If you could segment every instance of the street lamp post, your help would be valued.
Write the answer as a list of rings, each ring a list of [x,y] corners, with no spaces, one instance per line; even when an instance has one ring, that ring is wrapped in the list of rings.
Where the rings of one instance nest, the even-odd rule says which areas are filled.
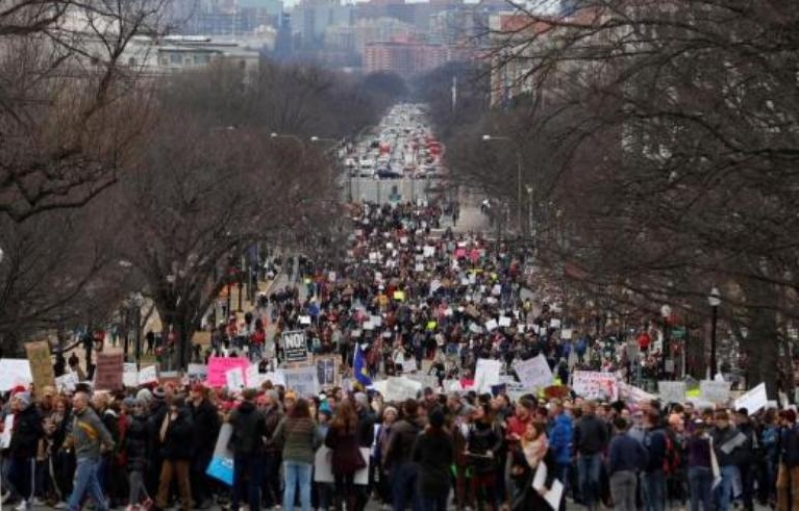
[[[667,305],[663,305],[660,310],[663,321],[663,330],[662,353],[662,365],[664,377],[667,373],[667,358],[670,354],[670,341],[669,322],[669,318],[671,315],[671,308]]]
[[[523,231],[522,216],[522,154],[519,148],[516,146],[517,186],[517,209],[516,213],[518,230]],[[506,136],[496,136],[488,134],[484,134],[481,139],[485,142],[496,141],[508,141],[513,142],[513,138]],[[531,225],[529,229],[533,229]]]
[[[710,378],[714,379],[717,372],[717,332],[718,310],[721,303],[721,295],[717,287],[713,287],[708,297],[708,303],[711,307],[711,341]]]

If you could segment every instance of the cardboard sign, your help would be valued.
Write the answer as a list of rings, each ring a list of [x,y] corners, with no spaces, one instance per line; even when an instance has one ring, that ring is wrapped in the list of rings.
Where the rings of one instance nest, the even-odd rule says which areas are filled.
[[[543,354],[539,354],[538,356],[518,363],[513,366],[520,381],[528,388],[534,389],[548,387],[553,381],[553,374],[546,359]]]
[[[248,359],[240,357],[235,358],[221,357],[211,357],[208,362],[206,383],[209,387],[216,388],[220,388],[226,386],[227,382],[226,375],[227,371],[233,368],[238,367],[242,368],[242,371],[248,367],[250,363]]]
[[[487,359],[478,359],[476,366],[474,382],[474,386],[477,391],[482,393],[491,391],[491,386],[500,384],[500,379],[501,363],[499,360]]]
[[[317,375],[317,367],[310,365],[302,367],[290,369],[283,369],[283,372],[287,389],[295,391],[298,396],[306,398],[318,394],[319,390]]]
[[[765,383],[761,383],[735,400],[734,406],[736,410],[743,408],[746,408],[749,414],[752,415],[758,412],[762,408],[766,408],[768,405],[768,398]]]
[[[281,340],[283,347],[285,359],[286,362],[304,362],[308,360],[308,352],[306,339],[303,331],[298,330],[294,331],[285,332],[281,334]]]
[[[658,384],[658,392],[663,403],[664,404],[676,403],[681,404],[685,402],[687,389],[685,382],[659,381]]]
[[[716,404],[726,404],[730,398],[731,382],[704,380],[700,382],[700,397],[702,400]]]
[[[37,389],[41,389],[47,386],[53,386],[55,383],[55,377],[53,367],[51,360],[49,343],[45,341],[25,343],[25,348],[29,363],[34,384]]]
[[[615,374],[607,372],[575,371],[573,377],[572,388],[577,395],[586,399],[610,402],[618,400],[619,391]]]
[[[234,457],[233,452],[228,448],[233,431],[232,425],[228,423],[224,423],[221,427],[214,451],[212,459],[206,471],[206,474],[230,486],[233,484],[234,468]]]
[[[95,374],[95,389],[100,390],[117,390],[123,387],[124,360],[122,353],[98,353]]]
[[[136,363],[124,363],[123,368],[123,385],[128,388],[133,388],[139,386],[139,372]]]

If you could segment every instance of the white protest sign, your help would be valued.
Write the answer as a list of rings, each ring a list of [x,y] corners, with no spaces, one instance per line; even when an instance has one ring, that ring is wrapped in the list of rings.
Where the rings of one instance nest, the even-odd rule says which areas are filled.
[[[123,363],[123,385],[126,387],[137,387],[139,384],[139,377],[137,365],[136,363]]]
[[[658,390],[661,400],[665,404],[674,403],[681,404],[685,402],[687,388],[685,382],[658,381]]]
[[[400,402],[409,399],[416,399],[418,394],[422,389],[422,384],[405,377],[389,377],[386,383],[384,397],[386,402]]]
[[[527,387],[533,389],[547,387],[553,382],[553,375],[546,359],[543,354],[539,354],[538,356],[518,363],[514,365],[514,369],[521,382]]]
[[[71,391],[75,391],[77,385],[79,381],[78,374],[70,372],[59,377],[55,379],[56,386],[58,390],[63,392],[65,390]]]
[[[10,390],[18,385],[27,385],[33,381],[32,373],[30,369],[30,362],[26,359],[14,359],[4,358],[0,360],[0,391],[6,391]]]
[[[768,398],[765,383],[761,383],[741,396],[736,400],[734,405],[736,410],[743,408],[746,408],[749,414],[754,414],[768,405]]]
[[[657,396],[649,393],[637,387],[622,382],[618,382],[620,397],[636,404],[648,403],[657,399]]]
[[[10,446],[13,429],[14,421],[15,414],[9,413],[5,418],[3,426],[3,430],[0,434],[0,449],[6,449]]]
[[[417,363],[416,359],[410,358],[411,359],[406,359],[402,361],[402,369],[403,373],[409,373],[414,372],[418,370]]]
[[[490,332],[494,330],[498,327],[498,323],[496,320],[492,319],[485,323],[485,328]]]
[[[382,326],[382,316],[378,315],[372,315],[370,319],[371,323],[376,327],[378,327]]]
[[[140,370],[138,376],[139,385],[145,385],[151,383],[158,383],[157,369],[156,365],[150,365],[152,366],[145,367]]]
[[[308,315],[303,315],[298,317],[301,325],[310,325],[312,321],[311,322],[311,317]]]
[[[560,335],[561,339],[569,340],[572,338],[573,334],[573,330],[571,329],[563,329]]]
[[[243,389],[245,386],[245,379],[244,372],[241,367],[237,367],[226,371],[225,375],[226,379],[226,385],[229,390],[235,391]]]
[[[562,323],[560,319],[554,319],[554,318],[550,320],[550,325],[548,325],[552,328],[561,328]]]
[[[492,386],[500,384],[500,379],[501,363],[499,360],[485,359],[478,359],[476,366],[474,382],[474,388],[479,392],[490,392]]]
[[[245,370],[245,379],[246,385],[250,388],[255,388],[260,387],[261,383],[262,383],[261,376],[263,376],[259,374],[259,368],[257,364],[252,364]]]
[[[417,273],[421,273],[425,271],[425,267],[424,264],[420,263],[419,263],[415,265],[414,271]]]
[[[435,247],[429,246],[425,246],[423,249],[423,253],[424,257],[433,257],[435,254]]]
[[[573,376],[572,387],[574,391],[577,395],[586,399],[606,401],[617,401],[619,391],[615,374],[608,372],[575,371]]]
[[[498,326],[502,327],[510,327],[511,325],[511,319],[512,318],[505,316],[499,318]]]
[[[704,380],[700,382],[700,396],[702,400],[717,404],[726,404],[730,397],[731,382]]]
[[[316,367],[311,365],[303,367],[291,369],[283,369],[284,376],[287,389],[294,390],[298,396],[306,398],[318,394],[318,380]]]
[[[516,401],[529,392],[528,387],[522,383],[518,382],[509,382],[505,383],[506,387],[506,395],[512,400]]]
[[[263,381],[270,381],[274,385],[281,385],[285,387],[286,385],[285,377],[282,370],[275,370],[277,371],[267,373],[263,375]]]

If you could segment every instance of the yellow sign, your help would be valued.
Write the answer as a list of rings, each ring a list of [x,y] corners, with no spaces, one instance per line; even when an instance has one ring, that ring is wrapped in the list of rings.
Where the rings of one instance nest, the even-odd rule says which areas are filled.
[[[405,292],[400,290],[398,290],[394,292],[393,297],[396,301],[404,301],[405,299]]]

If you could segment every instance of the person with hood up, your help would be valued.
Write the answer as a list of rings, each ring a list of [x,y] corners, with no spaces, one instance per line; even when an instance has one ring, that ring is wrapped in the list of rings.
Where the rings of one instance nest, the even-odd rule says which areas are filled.
[[[160,427],[159,436],[162,447],[162,464],[159,489],[157,499],[157,511],[167,509],[170,489],[173,478],[177,479],[183,511],[191,511],[193,507],[190,485],[190,462],[193,450],[193,429],[190,409],[186,406],[184,398],[176,397],[172,401]]]
[[[411,457],[414,445],[418,436],[424,428],[423,422],[418,415],[419,406],[417,400],[407,399],[403,405],[403,418],[394,425],[383,458],[383,464],[386,470],[391,476],[393,501],[394,509],[404,510],[407,502],[411,501],[413,510],[419,510],[421,505],[416,490],[416,486],[418,474],[417,465],[413,462]]]
[[[230,414],[228,421],[233,429],[230,441],[234,456],[234,477],[231,508],[235,510],[239,508],[239,502],[245,495],[251,511],[258,511],[260,507],[260,484],[262,479],[260,458],[264,452],[264,445],[267,434],[267,427],[264,415],[257,410],[254,402],[256,395],[256,391],[252,389],[245,389],[242,393],[242,403]]]

